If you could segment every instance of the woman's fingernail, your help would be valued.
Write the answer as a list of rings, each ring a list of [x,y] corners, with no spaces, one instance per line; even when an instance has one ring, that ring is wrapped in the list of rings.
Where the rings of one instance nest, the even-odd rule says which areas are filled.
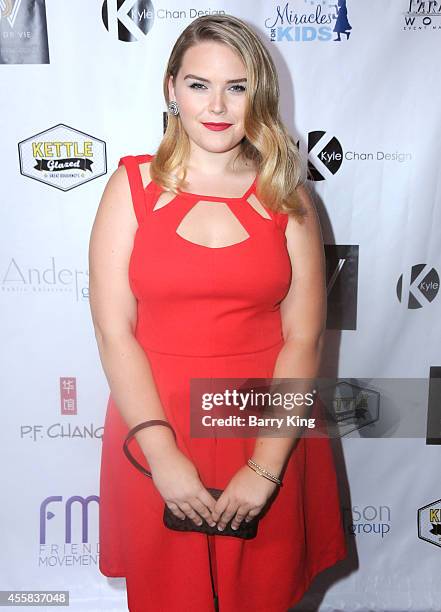
[[[223,526],[222,525],[218,525],[218,530],[222,531],[223,530]]]
[[[237,529],[237,527],[232,525],[232,529],[235,530]]]
[[[216,523],[214,522],[210,522],[210,526],[213,527],[217,526],[216,525]]]

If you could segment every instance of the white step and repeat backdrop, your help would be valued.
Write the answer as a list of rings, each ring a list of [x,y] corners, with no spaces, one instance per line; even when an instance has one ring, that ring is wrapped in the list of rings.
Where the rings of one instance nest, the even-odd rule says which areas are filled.
[[[416,0],[338,0],[277,2],[250,0],[235,2],[116,0],[0,0],[2,238],[1,243],[2,351],[1,504],[0,590],[70,590],[70,607],[80,610],[127,610],[124,579],[107,579],[98,570],[99,465],[102,433],[108,390],[95,342],[88,301],[88,241],[97,206],[107,180],[122,155],[154,152],[162,136],[165,107],[161,84],[166,61],[178,34],[199,14],[227,12],[247,20],[266,43],[278,67],[282,94],[281,114],[302,151],[323,226],[328,266],[328,324],[324,374],[348,379],[348,388],[378,386],[380,379],[394,379],[397,386],[413,378],[421,391],[411,407],[420,429],[405,436],[391,436],[400,418],[400,405],[392,415],[353,402],[335,416],[341,432],[334,441],[350,557],[318,577],[297,609],[330,611],[441,610],[439,571],[441,558],[440,405],[437,383],[441,374],[439,273],[441,266],[441,187],[439,166],[441,131],[439,64],[441,13],[439,3]]]

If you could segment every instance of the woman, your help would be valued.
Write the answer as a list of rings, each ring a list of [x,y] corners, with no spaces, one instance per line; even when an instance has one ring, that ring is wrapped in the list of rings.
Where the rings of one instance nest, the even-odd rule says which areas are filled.
[[[168,127],[155,155],[124,156],[105,188],[92,231],[90,246],[90,301],[101,361],[111,389],[104,428],[100,488],[100,570],[105,576],[125,576],[130,611],[213,610],[213,585],[222,612],[252,611],[283,612],[300,600],[315,575],[346,556],[334,467],[328,438],[301,438],[293,451],[294,439],[278,437],[195,438],[190,435],[190,382],[192,378],[314,378],[318,372],[326,310],[323,246],[317,214],[300,178],[299,153],[278,115],[279,88],[274,63],[256,35],[242,20],[226,15],[199,17],[182,32],[172,51],[164,78],[164,94],[169,110]],[[165,504],[178,517],[189,517],[198,525],[204,520],[222,530],[230,521],[233,528],[259,514],[271,498],[271,507],[259,523],[257,536],[252,540],[169,530],[161,523]],[[161,425],[138,431],[131,452],[152,470],[153,482],[134,469],[121,450],[129,429],[152,418],[170,422],[176,434]],[[247,462],[250,458],[276,479],[260,475]],[[207,486],[225,490],[217,501],[208,493]],[[276,484],[283,472],[283,488]]]
[[[352,27],[349,23],[348,19],[347,12],[346,0],[338,0],[337,11],[337,16],[335,25],[333,31],[337,33],[337,38],[333,41],[341,41],[341,33],[346,34],[348,40],[350,35],[350,31]]]

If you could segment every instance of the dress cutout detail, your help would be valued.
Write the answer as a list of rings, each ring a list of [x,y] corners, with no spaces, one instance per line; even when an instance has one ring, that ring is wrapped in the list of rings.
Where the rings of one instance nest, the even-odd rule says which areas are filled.
[[[208,202],[200,199],[182,218],[176,231],[179,236],[195,244],[209,248],[224,248],[238,244],[250,237],[250,235],[234,214],[226,202]],[[213,236],[204,239],[202,236],[211,227]],[[219,227],[220,231],[213,232]],[[204,242],[208,239],[208,243]]]
[[[135,335],[147,357],[166,418],[176,431],[178,448],[192,460],[204,485],[223,489],[253,453],[255,438],[192,438],[190,434],[190,382],[192,378],[271,378],[279,352],[284,345],[279,305],[289,290],[292,274],[285,233],[289,215],[268,210],[256,197],[256,178],[243,196],[232,198],[186,193],[164,195],[152,180],[144,187],[139,165],[152,159],[148,154],[122,157],[118,163],[126,168],[134,209],[138,223],[129,264],[129,285],[137,300],[137,321]],[[316,574],[347,556],[334,463],[329,438],[301,438],[286,464],[281,487],[270,508],[260,522],[257,537],[249,541],[227,536],[208,536],[221,612],[285,612],[302,598]],[[128,430],[113,399],[109,393],[102,443],[99,530],[100,546],[99,569],[106,577],[126,577],[129,612],[208,612],[214,609],[206,534],[171,531],[162,524],[164,502],[152,481],[136,470],[123,454],[122,445]],[[219,247],[205,245],[226,244],[240,225],[248,235],[246,239]],[[135,438],[130,445],[136,460],[148,466]],[[200,244],[189,241],[185,230],[197,231]],[[210,222],[210,205],[215,220],[224,219],[220,229]],[[176,232],[185,219],[188,227],[181,225],[185,238]],[[310,416],[319,417],[319,404]]]

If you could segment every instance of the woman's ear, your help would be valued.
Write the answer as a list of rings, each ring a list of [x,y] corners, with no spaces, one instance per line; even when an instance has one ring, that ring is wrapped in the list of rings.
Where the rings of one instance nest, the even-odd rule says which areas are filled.
[[[171,74],[168,81],[168,86],[169,98],[170,102],[172,100],[176,100],[173,81],[173,77]]]

